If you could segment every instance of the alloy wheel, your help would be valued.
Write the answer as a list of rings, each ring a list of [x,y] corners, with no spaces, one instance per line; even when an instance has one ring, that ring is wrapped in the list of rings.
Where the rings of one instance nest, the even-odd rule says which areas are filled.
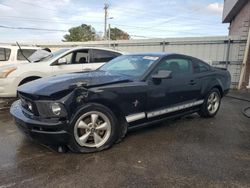
[[[109,118],[104,114],[98,111],[91,111],[82,115],[77,121],[74,127],[74,135],[75,139],[80,146],[90,147],[94,147],[98,148],[104,145],[109,138],[111,134],[111,124]]]
[[[220,102],[220,97],[217,92],[212,92],[209,96],[207,102],[207,109],[210,114],[212,114],[216,113],[217,109],[218,110]]]

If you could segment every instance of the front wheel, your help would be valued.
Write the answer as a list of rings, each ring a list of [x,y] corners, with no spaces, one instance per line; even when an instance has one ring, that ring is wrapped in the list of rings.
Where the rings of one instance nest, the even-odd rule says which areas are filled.
[[[214,117],[217,113],[220,107],[221,100],[221,96],[219,90],[217,88],[213,88],[207,95],[203,104],[201,107],[200,111],[198,112],[201,117],[209,118],[210,117]]]
[[[73,152],[87,153],[99,151],[106,149],[112,146],[116,141],[119,134],[117,126],[117,120],[112,111],[104,106],[96,104],[93,104],[82,110],[71,124],[71,132],[72,138],[69,147]]]

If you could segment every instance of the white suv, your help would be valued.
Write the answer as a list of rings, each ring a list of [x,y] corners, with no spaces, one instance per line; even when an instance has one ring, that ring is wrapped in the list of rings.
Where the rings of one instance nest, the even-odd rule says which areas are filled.
[[[28,58],[29,56],[33,54],[36,50],[41,49],[40,47],[30,46],[22,46],[22,51],[20,50],[18,46],[12,45],[0,45],[0,67],[5,65],[14,64],[25,63],[27,62],[26,57]],[[22,55],[25,55],[25,57],[24,56]]]
[[[94,70],[98,68],[106,62],[118,56],[122,55],[122,53],[114,50],[100,48],[86,47],[77,47],[75,48],[64,48],[52,53],[47,52],[47,56],[40,57],[35,61],[31,63],[20,64],[4,66],[0,67],[0,98],[16,97],[16,93],[17,87],[30,81],[44,77],[66,73],[84,71],[90,70]]]

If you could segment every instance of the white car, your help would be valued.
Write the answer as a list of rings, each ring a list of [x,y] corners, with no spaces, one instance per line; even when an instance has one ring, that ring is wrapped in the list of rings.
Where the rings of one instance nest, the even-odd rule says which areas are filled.
[[[11,65],[0,67],[0,98],[5,98],[16,97],[17,92],[17,87],[28,82],[44,77],[61,74],[73,72],[85,71],[90,70],[94,70],[98,68],[106,62],[118,56],[123,54],[120,52],[108,49],[89,47],[78,47],[74,48],[64,48],[52,53],[48,53],[47,56],[43,56],[36,58],[40,55],[32,58],[37,60],[30,63]]]
[[[14,45],[0,45],[0,67],[7,65],[13,64],[26,63],[27,61],[25,57],[23,56],[24,54],[27,58],[35,52],[36,50],[41,49],[40,47],[30,46],[21,46],[22,51],[20,50],[18,46]]]

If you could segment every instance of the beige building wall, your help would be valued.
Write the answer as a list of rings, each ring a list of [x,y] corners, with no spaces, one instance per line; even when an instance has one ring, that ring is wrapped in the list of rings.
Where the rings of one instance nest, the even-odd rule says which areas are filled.
[[[250,19],[250,0],[248,0],[248,2],[234,18],[231,23],[230,26],[229,35],[239,35],[243,37],[247,37],[249,27]]]

